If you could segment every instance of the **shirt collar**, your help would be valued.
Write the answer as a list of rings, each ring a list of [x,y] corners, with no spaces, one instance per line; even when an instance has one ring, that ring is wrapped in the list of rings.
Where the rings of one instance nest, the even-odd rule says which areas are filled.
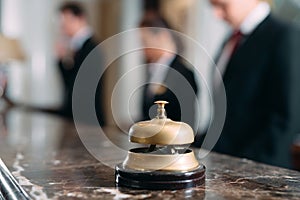
[[[150,93],[155,94],[161,87],[160,85],[164,82],[167,76],[168,70],[169,72],[169,67],[175,59],[176,55],[166,54],[164,54],[158,61],[154,63],[150,63],[149,68],[150,76],[149,83],[156,83],[154,84],[150,84],[149,89]]]
[[[74,51],[76,51],[80,49],[83,45],[86,40],[91,37],[93,33],[91,28],[87,26],[85,27],[84,27],[77,32],[71,39],[70,44],[70,49]]]
[[[161,56],[161,57],[157,62],[157,63],[165,65],[170,65],[173,60],[174,60],[176,55],[174,54],[170,54],[168,53]]]
[[[246,18],[241,25],[240,28],[241,33],[245,34],[243,35],[248,35],[252,33],[257,26],[270,14],[270,7],[268,3],[264,2],[260,2],[256,7]]]
[[[167,54],[163,54],[160,58],[159,60],[154,63],[150,63],[149,68],[149,70],[151,74],[155,72],[156,71],[160,71],[161,69],[160,65],[161,66],[162,65],[166,66],[170,66],[171,62],[172,63],[176,56],[175,54],[173,55]]]

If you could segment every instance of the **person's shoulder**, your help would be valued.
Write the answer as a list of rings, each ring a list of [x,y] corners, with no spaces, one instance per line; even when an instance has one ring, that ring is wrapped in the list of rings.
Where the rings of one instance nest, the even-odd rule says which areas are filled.
[[[88,53],[95,49],[98,45],[99,44],[97,39],[93,36],[92,36],[88,38],[87,38],[83,44],[80,50],[80,52],[84,52]]]
[[[288,22],[271,13],[271,14],[267,16],[263,22],[257,27],[253,34],[258,35],[262,37],[270,43],[274,43],[274,41],[277,41],[277,43],[280,41],[294,40],[296,38],[294,37],[299,37],[300,31],[298,27],[290,22]]]
[[[178,55],[174,58],[174,59],[172,63],[173,67],[179,71],[185,72],[192,73],[192,66],[187,60],[182,57]]]
[[[186,59],[178,55],[177,55],[174,60],[172,64],[173,65],[172,67],[185,77],[185,78],[191,85],[195,93],[197,93],[198,89],[198,87],[195,78],[196,77],[194,72],[194,68],[192,64]]]
[[[300,31],[299,27],[294,24],[279,17],[273,14],[270,14],[266,19],[266,23],[271,27],[273,31],[284,32],[295,32]]]
[[[95,36],[93,34],[92,36],[86,39],[83,43],[82,47],[83,49],[88,48],[95,48],[99,43]]]

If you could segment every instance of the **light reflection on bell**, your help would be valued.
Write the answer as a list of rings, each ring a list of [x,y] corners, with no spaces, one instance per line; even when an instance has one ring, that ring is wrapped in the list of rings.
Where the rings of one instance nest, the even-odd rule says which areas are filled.
[[[188,124],[181,122],[176,122],[166,118],[164,106],[169,102],[163,101],[154,102],[158,105],[156,118],[152,119],[152,120],[139,122],[133,125],[129,131],[129,139],[131,142],[148,145],[146,147],[131,149],[123,163],[116,166],[115,173],[116,183],[118,186],[122,186],[145,189],[180,189],[198,186],[204,184],[205,180],[205,169],[204,165],[200,164],[196,158],[193,151],[187,147],[194,141],[194,136],[192,128]]]

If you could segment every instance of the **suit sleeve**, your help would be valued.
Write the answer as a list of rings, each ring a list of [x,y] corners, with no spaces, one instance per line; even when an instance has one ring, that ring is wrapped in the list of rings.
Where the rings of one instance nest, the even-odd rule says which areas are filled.
[[[72,85],[70,80],[72,79],[72,68],[74,67],[72,62],[70,61],[71,62],[66,62],[62,60],[58,60],[58,66],[62,76],[64,84],[67,89]]]
[[[292,31],[286,31],[278,36],[278,40],[273,42],[275,42],[276,46],[273,50],[271,65],[268,68],[266,80],[266,87],[267,107],[269,114],[264,127],[260,134],[261,138],[250,143],[246,151],[253,155],[256,153],[259,160],[263,161],[268,160],[273,164],[280,164],[288,168],[290,164],[290,153],[289,151],[295,129],[295,118],[298,112],[296,110],[297,101],[299,97],[297,89],[297,80],[299,75],[300,59],[296,52],[299,52],[300,46],[296,32],[291,30]],[[257,149],[263,149],[263,152],[255,152]],[[273,158],[274,152],[279,156]]]

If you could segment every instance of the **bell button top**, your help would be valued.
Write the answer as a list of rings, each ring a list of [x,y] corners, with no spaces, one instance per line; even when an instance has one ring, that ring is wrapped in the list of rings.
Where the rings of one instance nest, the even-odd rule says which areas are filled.
[[[129,141],[142,144],[161,145],[178,145],[189,144],[194,141],[194,134],[192,128],[188,124],[181,122],[177,122],[170,119],[166,117],[164,106],[169,103],[166,101],[157,101],[154,103],[158,105],[157,111],[157,115],[154,119],[146,121],[142,121],[135,124],[130,128],[129,133]]]
[[[154,103],[158,105],[157,112],[157,116],[155,116],[159,119],[163,119],[167,118],[166,114],[165,113],[165,107],[164,109],[165,104],[169,104],[168,103],[167,101],[155,101]]]

